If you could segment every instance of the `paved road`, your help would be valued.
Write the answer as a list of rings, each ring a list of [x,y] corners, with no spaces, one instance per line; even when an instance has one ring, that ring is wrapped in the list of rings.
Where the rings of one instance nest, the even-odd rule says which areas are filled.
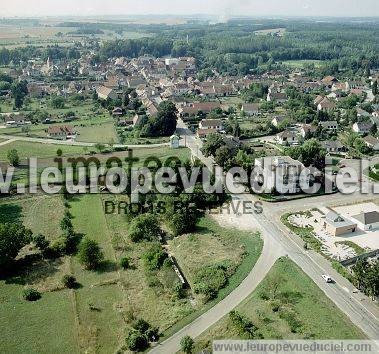
[[[67,140],[60,140],[45,138],[41,138],[25,137],[14,135],[1,135],[0,133],[0,138],[8,139],[12,139],[12,141],[24,141],[48,144],[67,145],[72,146],[93,147],[98,143],[94,142],[82,142]],[[160,143],[156,144],[149,144],[141,145],[143,144],[138,145],[124,144],[125,145],[119,144],[115,144],[112,146],[117,147],[140,148],[146,148],[161,147],[168,146],[170,143]],[[103,144],[106,146],[109,144]]]
[[[365,333],[369,339],[379,339],[379,308],[363,294],[352,292],[356,290],[349,282],[333,269],[330,263],[316,252],[304,250],[302,240],[297,236],[291,233],[280,221],[280,216],[287,210],[304,210],[310,207],[356,201],[356,197],[363,201],[374,198],[373,194],[363,195],[358,193],[352,195],[346,195],[336,194],[332,196],[322,196],[274,204],[270,203],[264,203],[264,213],[260,215],[250,215],[254,220],[253,225],[259,224],[265,242],[264,257],[269,254],[271,248],[278,251],[277,256],[284,252],[303,270],[351,321]],[[174,353],[179,349],[180,339],[187,334],[195,338],[215,323],[246,297],[246,286],[251,282],[249,290],[252,291],[268,272],[275,260],[275,255],[271,254],[268,262],[261,257],[252,271],[240,287],[236,288],[226,299],[156,347],[150,352],[157,353]],[[185,126],[183,122],[179,122],[178,133],[186,136],[186,145],[201,159],[200,144]],[[321,278],[321,274],[329,274],[336,280],[336,284],[328,284]],[[256,201],[257,197],[250,195],[241,195],[232,197],[238,199]],[[207,166],[211,166],[212,162],[205,158],[204,162]]]

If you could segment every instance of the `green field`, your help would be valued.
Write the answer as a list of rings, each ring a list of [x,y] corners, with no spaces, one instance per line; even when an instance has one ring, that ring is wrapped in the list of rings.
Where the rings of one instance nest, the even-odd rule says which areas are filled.
[[[36,234],[40,233],[45,235],[50,239],[55,239],[60,236],[59,224],[60,220],[63,216],[63,201],[60,195],[49,196],[45,195],[42,195],[31,198],[22,196],[13,198],[8,198],[0,200],[0,223],[12,221],[21,221],[24,225],[32,230]]]
[[[5,145],[0,146],[0,161],[7,161],[7,155],[8,151],[12,149],[16,149],[21,159],[25,159],[31,157],[38,157],[43,158],[52,157],[56,156],[57,149],[61,149],[64,156],[72,155],[83,154],[83,147],[77,146],[64,145],[52,144],[44,144],[35,142],[19,141],[15,141]]]
[[[300,268],[287,258],[280,258],[273,267],[265,279],[251,295],[235,309],[246,317],[258,328],[257,332],[265,339],[364,339],[364,334],[350,322],[348,318],[333,304],[317,286]],[[195,352],[205,348],[211,348],[212,339],[248,339],[239,334],[227,316],[226,316],[198,338]]]
[[[8,144],[0,146],[0,161],[7,161],[7,155],[9,150],[16,149],[19,155],[22,160],[30,157],[49,158],[55,157],[58,149],[62,149],[63,156],[85,155],[85,152],[96,151],[95,147],[86,147],[56,144],[44,144],[36,142],[20,141],[15,141]],[[184,161],[190,158],[190,150],[186,148],[182,148],[175,150],[173,150],[168,147],[152,147],[133,148],[133,155],[143,161],[147,158],[153,156],[162,159],[164,159],[170,156],[175,156]],[[120,153],[116,153],[107,155],[103,155],[103,160],[114,155],[125,155],[126,157],[127,152]]]
[[[15,353],[51,353],[55,352],[70,353],[106,353],[115,352],[123,345],[128,328],[135,318],[143,318],[166,334],[177,330],[187,321],[198,316],[215,302],[205,304],[194,294],[180,300],[173,296],[173,286],[179,281],[172,267],[164,267],[152,273],[147,273],[140,257],[150,243],[132,243],[128,237],[128,221],[124,214],[105,215],[103,207],[105,200],[122,200],[122,196],[101,195],[97,194],[70,198],[69,203],[75,231],[97,241],[104,252],[106,263],[96,272],[87,271],[79,263],[76,257],[62,257],[55,260],[37,260],[29,267],[20,270],[17,274],[0,281],[0,330],[2,334],[0,341],[0,351]],[[215,262],[234,262],[236,269],[226,288],[221,290],[217,302],[239,284],[253,266],[261,251],[262,243],[257,234],[243,233],[237,239],[235,231],[222,228],[207,218],[201,221],[197,232],[174,239],[169,246],[191,282],[194,272],[201,268],[203,259],[205,265]],[[5,198],[0,203],[0,222],[20,220],[35,233],[42,233],[51,241],[60,236],[59,223],[63,214],[64,206],[62,196],[42,196]],[[20,297],[23,287],[33,287],[42,292],[42,299],[36,302],[26,302]],[[75,290],[63,289],[61,283],[62,275],[72,273],[81,286]],[[129,270],[121,270],[118,264],[122,256],[128,256],[132,265]],[[192,264],[189,252],[195,252]],[[215,251],[210,254],[208,247],[212,247]],[[14,336],[17,331],[20,335]]]
[[[282,64],[288,66],[292,68],[304,68],[308,65],[313,65],[317,68],[321,68],[324,63],[324,61],[320,60],[289,60],[287,61],[283,61]]]
[[[113,121],[108,121],[106,122],[97,124],[82,126],[78,126],[76,125],[75,129],[78,133],[76,141],[83,142],[88,142],[111,143],[118,143],[118,138],[116,134]]]

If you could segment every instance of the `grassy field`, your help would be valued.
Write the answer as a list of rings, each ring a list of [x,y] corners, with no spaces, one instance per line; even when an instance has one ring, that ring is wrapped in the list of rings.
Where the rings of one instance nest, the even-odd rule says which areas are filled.
[[[75,130],[78,132],[77,141],[81,142],[85,142],[114,143],[118,143],[118,138],[116,134],[113,121],[105,121],[107,122],[97,124],[80,126],[76,126]]]
[[[183,236],[179,239],[175,239],[169,242],[170,251],[174,254],[179,264],[184,271],[190,283],[192,285],[195,274],[206,266],[212,265],[216,263],[230,263],[235,265],[235,272],[228,280],[226,287],[222,288],[215,299],[210,301],[200,308],[193,312],[164,333],[167,337],[174,333],[192,321],[225,297],[238,286],[251,270],[258,259],[262,249],[263,243],[258,233],[238,231],[238,237],[236,237],[236,230],[223,228],[218,225],[211,219],[207,218],[203,218],[199,223],[197,232],[189,235]],[[196,300],[200,302],[200,298],[194,295]]]
[[[90,151],[96,151],[95,147],[89,147],[85,148],[80,146],[63,145],[55,144],[44,144],[36,142],[20,141],[16,141],[0,146],[0,161],[7,161],[7,154],[9,150],[16,149],[19,155],[21,160],[31,157],[48,158],[55,157],[58,149],[62,149],[63,156],[69,156],[82,155]],[[139,158],[141,162],[152,156],[159,158],[163,161],[168,157],[174,156],[179,158],[182,162],[190,158],[190,150],[186,148],[182,148],[175,150],[173,150],[168,147],[152,147],[133,148],[133,156]],[[106,159],[114,155],[126,156],[127,152],[107,154],[102,156],[102,159]]]
[[[292,68],[305,68],[305,66],[309,65],[313,65],[317,68],[320,68],[324,63],[324,61],[320,60],[290,60],[288,61],[283,61],[282,64],[285,65],[286,65]]]
[[[75,316],[72,305],[70,292],[66,290],[58,292],[53,292],[45,293],[41,300],[33,303],[26,302],[21,299],[21,292],[22,286],[15,284],[6,284],[0,280],[0,288],[1,294],[0,299],[0,328],[2,334],[0,340],[0,350],[4,353],[79,353],[75,323]]]
[[[177,330],[189,318],[195,318],[213,303],[205,305],[193,294],[181,300],[173,296],[173,286],[179,281],[172,267],[164,267],[151,273],[145,271],[141,256],[150,243],[132,243],[128,237],[129,222],[123,214],[105,214],[103,209],[105,200],[121,200],[122,196],[101,195],[97,194],[70,198],[69,203],[75,231],[97,241],[103,250],[106,262],[97,272],[86,271],[79,263],[76,257],[62,257],[53,261],[38,260],[28,267],[0,282],[0,351],[16,353],[51,353],[55,352],[70,353],[113,353],[122,346],[129,326],[135,318],[143,318],[164,333]],[[234,230],[223,229],[207,218],[202,220],[196,233],[171,240],[169,246],[191,281],[195,272],[202,267],[202,258],[205,266],[214,262],[229,261],[238,266],[227,287],[220,292],[220,298],[232,290],[248,273],[258,257],[262,244],[257,234],[243,233],[236,239]],[[43,196],[5,198],[0,202],[0,222],[20,220],[35,233],[42,233],[52,240],[60,235],[59,223],[63,214],[64,206],[62,196]],[[21,297],[22,289],[27,286],[35,288],[42,292],[42,300],[31,303],[25,302]],[[62,275],[72,273],[80,285],[76,290],[63,289],[61,283]],[[129,270],[121,270],[118,264],[122,256],[127,256],[132,264]],[[192,265],[189,252],[195,252]],[[215,250],[210,256],[208,246]],[[19,337],[13,335],[20,332]]]
[[[59,223],[63,215],[63,211],[64,207],[62,198],[58,195],[49,196],[45,195],[33,197],[19,197],[10,199],[8,198],[0,200],[0,223],[12,220],[15,221],[17,220],[22,222],[25,226],[29,228],[36,234],[40,233],[52,240],[60,236]]]
[[[7,155],[8,151],[12,149],[16,149],[21,159],[25,159],[31,157],[38,157],[43,158],[52,157],[56,156],[57,149],[62,149],[63,155],[68,156],[80,154],[83,154],[83,147],[77,146],[64,145],[50,144],[45,144],[33,142],[21,141],[15,141],[5,145],[0,146],[0,161],[7,161]]]
[[[26,352],[35,353],[50,352],[79,353],[75,323],[75,316],[70,291],[66,290],[56,291],[60,286],[61,277],[69,270],[69,258],[63,258],[52,262],[39,262],[31,268],[4,280],[0,280],[0,330],[2,334],[0,341],[0,351],[6,353],[22,353]],[[21,221],[36,234],[41,233],[49,239],[53,240],[60,235],[59,226],[60,219],[63,214],[63,199],[59,196],[41,196],[37,197],[22,197],[2,199],[0,203],[0,222]],[[23,286],[32,286],[45,293],[40,301],[31,303],[26,302],[20,297]]]
[[[235,309],[250,319],[258,329],[258,333],[262,335],[264,339],[348,339],[361,339],[365,338],[363,333],[351,323],[349,319],[343,314],[338,309],[300,268],[287,258],[279,259],[265,279],[251,295]],[[219,339],[239,339],[245,337],[236,331],[227,315],[198,338],[195,351],[211,347],[212,340]],[[296,332],[291,330],[294,323],[298,326]]]

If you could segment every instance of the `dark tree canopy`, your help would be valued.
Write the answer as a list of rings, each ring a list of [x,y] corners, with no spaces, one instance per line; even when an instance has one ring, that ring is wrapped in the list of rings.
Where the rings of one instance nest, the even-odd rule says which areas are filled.
[[[0,268],[12,262],[19,252],[25,245],[29,244],[32,240],[32,232],[21,224],[17,223],[7,223],[3,224],[0,224]]]

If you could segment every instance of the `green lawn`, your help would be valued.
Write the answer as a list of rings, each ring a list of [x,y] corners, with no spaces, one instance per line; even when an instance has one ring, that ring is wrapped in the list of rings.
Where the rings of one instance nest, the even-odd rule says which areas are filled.
[[[38,157],[42,158],[55,157],[58,149],[62,149],[63,155],[68,156],[82,154],[84,154],[83,147],[77,146],[64,145],[52,144],[44,144],[35,142],[19,141],[15,141],[5,145],[0,146],[0,161],[7,161],[7,155],[8,151],[12,149],[16,149],[21,159],[25,159],[31,157]]]
[[[238,312],[249,318],[258,329],[258,333],[265,339],[364,339],[364,334],[350,322],[348,318],[334,305],[308,276],[295,264],[287,258],[280,258],[273,267],[265,279],[251,295],[236,308]],[[227,315],[198,338],[195,351],[211,347],[212,340],[219,339],[246,339],[243,335],[239,334],[233,326]],[[298,326],[290,327],[295,324]]]
[[[52,292],[44,293],[42,298],[36,302],[26,302],[21,297],[22,286],[15,284],[7,284],[0,279],[0,350],[3,353],[30,353],[34,354],[45,353],[79,353],[77,337],[77,329],[75,325],[75,314],[73,309],[70,291],[66,290],[58,292]]]

